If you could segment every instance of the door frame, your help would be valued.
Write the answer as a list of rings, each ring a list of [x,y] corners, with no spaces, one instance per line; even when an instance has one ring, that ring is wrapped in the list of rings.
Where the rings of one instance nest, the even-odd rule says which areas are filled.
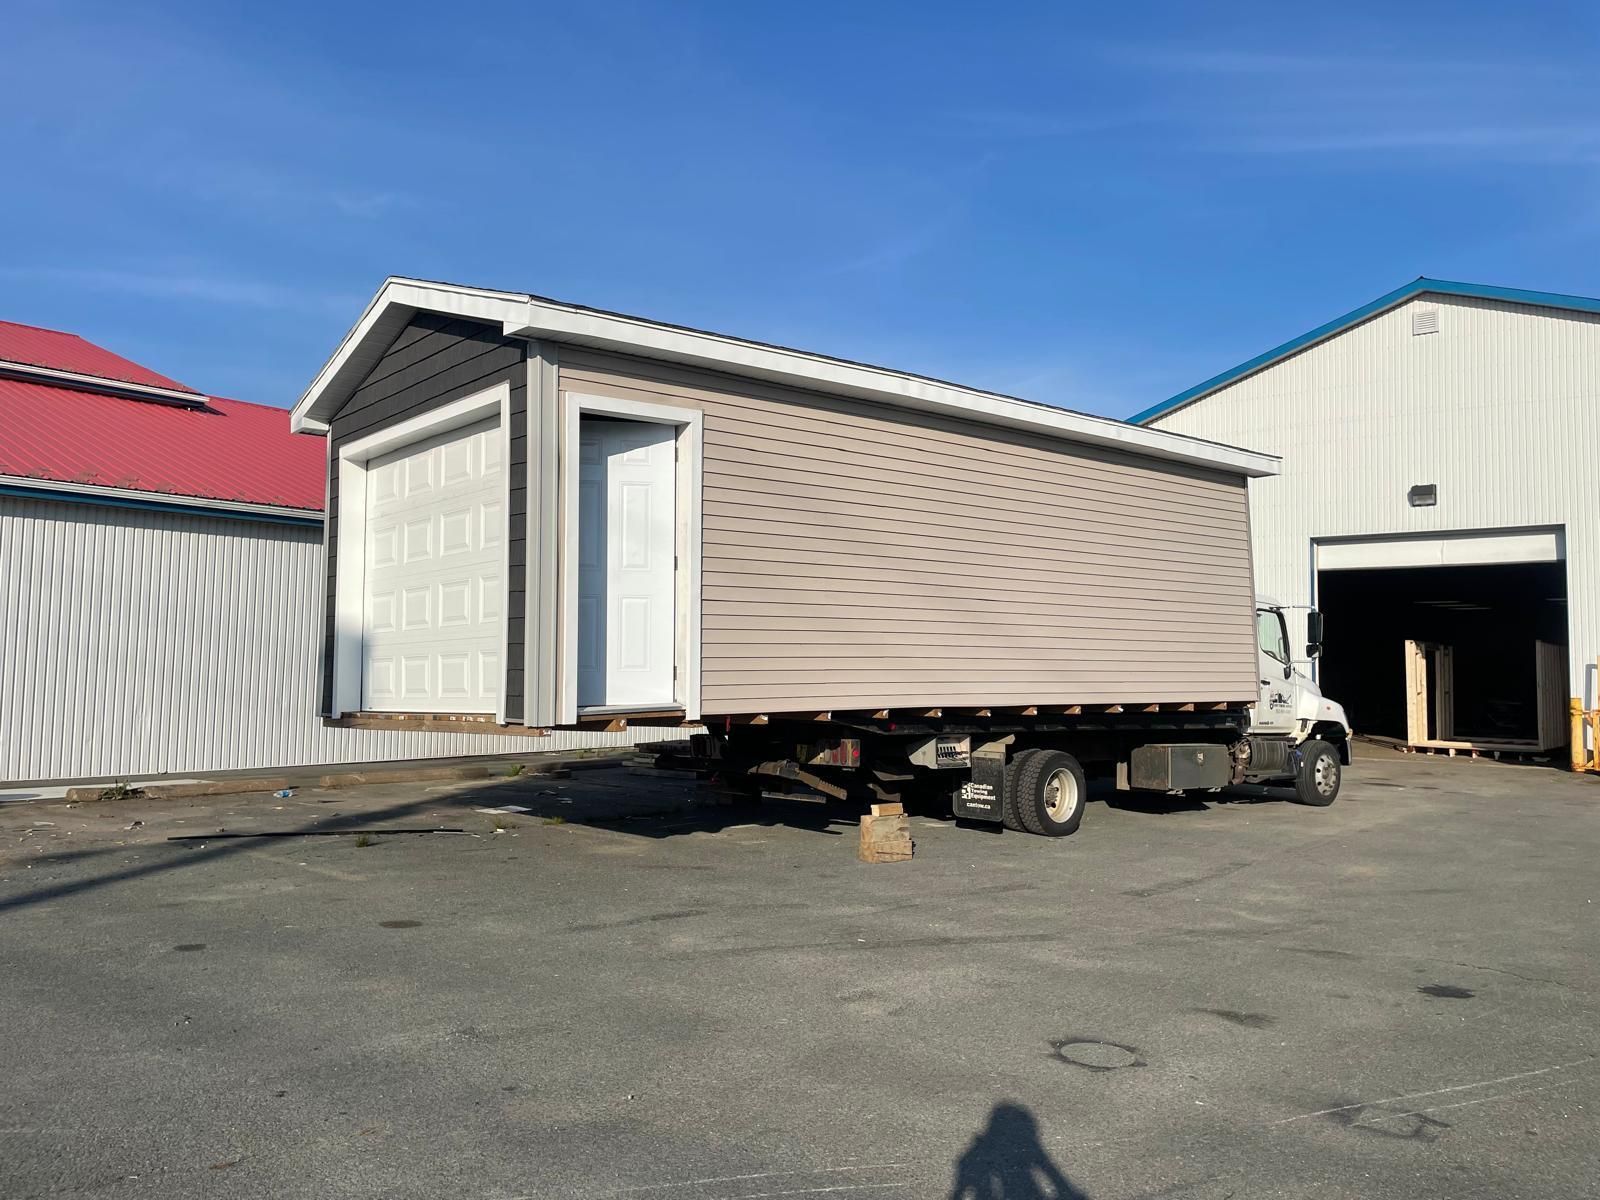
[[[686,720],[700,719],[700,691],[703,422],[702,410],[585,393],[563,392],[560,472],[562,527],[558,582],[560,620],[557,724],[575,724],[581,716],[577,701],[578,667],[579,452],[580,421],[584,415],[605,416],[674,426],[676,527],[674,585],[674,709],[681,709]],[[607,709],[582,709],[584,713],[603,714]]]
[[[501,597],[500,644],[500,676],[496,683],[495,722],[505,724],[506,679],[509,633],[509,551],[511,528],[511,386],[506,380],[492,386],[388,426],[367,435],[341,443],[338,448],[339,494],[337,521],[339,551],[336,565],[332,716],[336,718],[361,711],[363,700],[363,661],[367,543],[368,465],[373,459],[443,433],[498,416],[502,441],[503,509],[505,524],[500,543],[500,580],[507,594]]]

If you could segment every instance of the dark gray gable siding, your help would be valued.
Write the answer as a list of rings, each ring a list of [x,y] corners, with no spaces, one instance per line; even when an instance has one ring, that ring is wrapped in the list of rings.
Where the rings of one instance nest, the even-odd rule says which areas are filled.
[[[418,313],[330,423],[330,476],[328,485],[325,638],[322,673],[322,712],[332,713],[335,596],[338,546],[338,447],[343,440],[357,438],[504,381],[510,384],[511,444],[508,465],[511,474],[507,587],[508,641],[506,661],[505,704],[507,721],[521,722],[524,715],[527,436],[526,343],[504,337],[496,326],[435,313]]]

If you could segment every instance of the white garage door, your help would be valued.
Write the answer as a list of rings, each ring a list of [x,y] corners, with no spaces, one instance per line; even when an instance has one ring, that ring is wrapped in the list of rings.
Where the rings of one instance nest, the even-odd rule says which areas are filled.
[[[429,438],[373,460],[368,466],[367,552],[364,613],[363,708],[376,711],[495,713],[503,680],[501,657],[504,583],[505,496],[503,446],[498,417]]]

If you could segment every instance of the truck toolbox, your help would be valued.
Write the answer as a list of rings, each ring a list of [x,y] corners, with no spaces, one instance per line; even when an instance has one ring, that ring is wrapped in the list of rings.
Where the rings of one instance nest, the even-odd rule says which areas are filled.
[[[1226,747],[1212,743],[1187,743],[1183,744],[1147,744],[1135,748],[1130,755],[1129,783],[1132,788],[1143,790],[1172,791],[1214,789],[1226,786],[1230,781],[1234,765]]]

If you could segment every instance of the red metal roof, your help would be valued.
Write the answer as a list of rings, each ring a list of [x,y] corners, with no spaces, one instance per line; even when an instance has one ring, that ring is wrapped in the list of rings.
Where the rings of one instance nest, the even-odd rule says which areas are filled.
[[[111,396],[35,382],[0,378],[0,475],[309,510],[308,515],[321,512],[324,501],[325,446],[321,437],[290,433],[287,410],[215,397],[196,407]]]
[[[74,334],[0,320],[0,360],[72,372],[110,380],[191,392],[191,388],[102,348]]]

